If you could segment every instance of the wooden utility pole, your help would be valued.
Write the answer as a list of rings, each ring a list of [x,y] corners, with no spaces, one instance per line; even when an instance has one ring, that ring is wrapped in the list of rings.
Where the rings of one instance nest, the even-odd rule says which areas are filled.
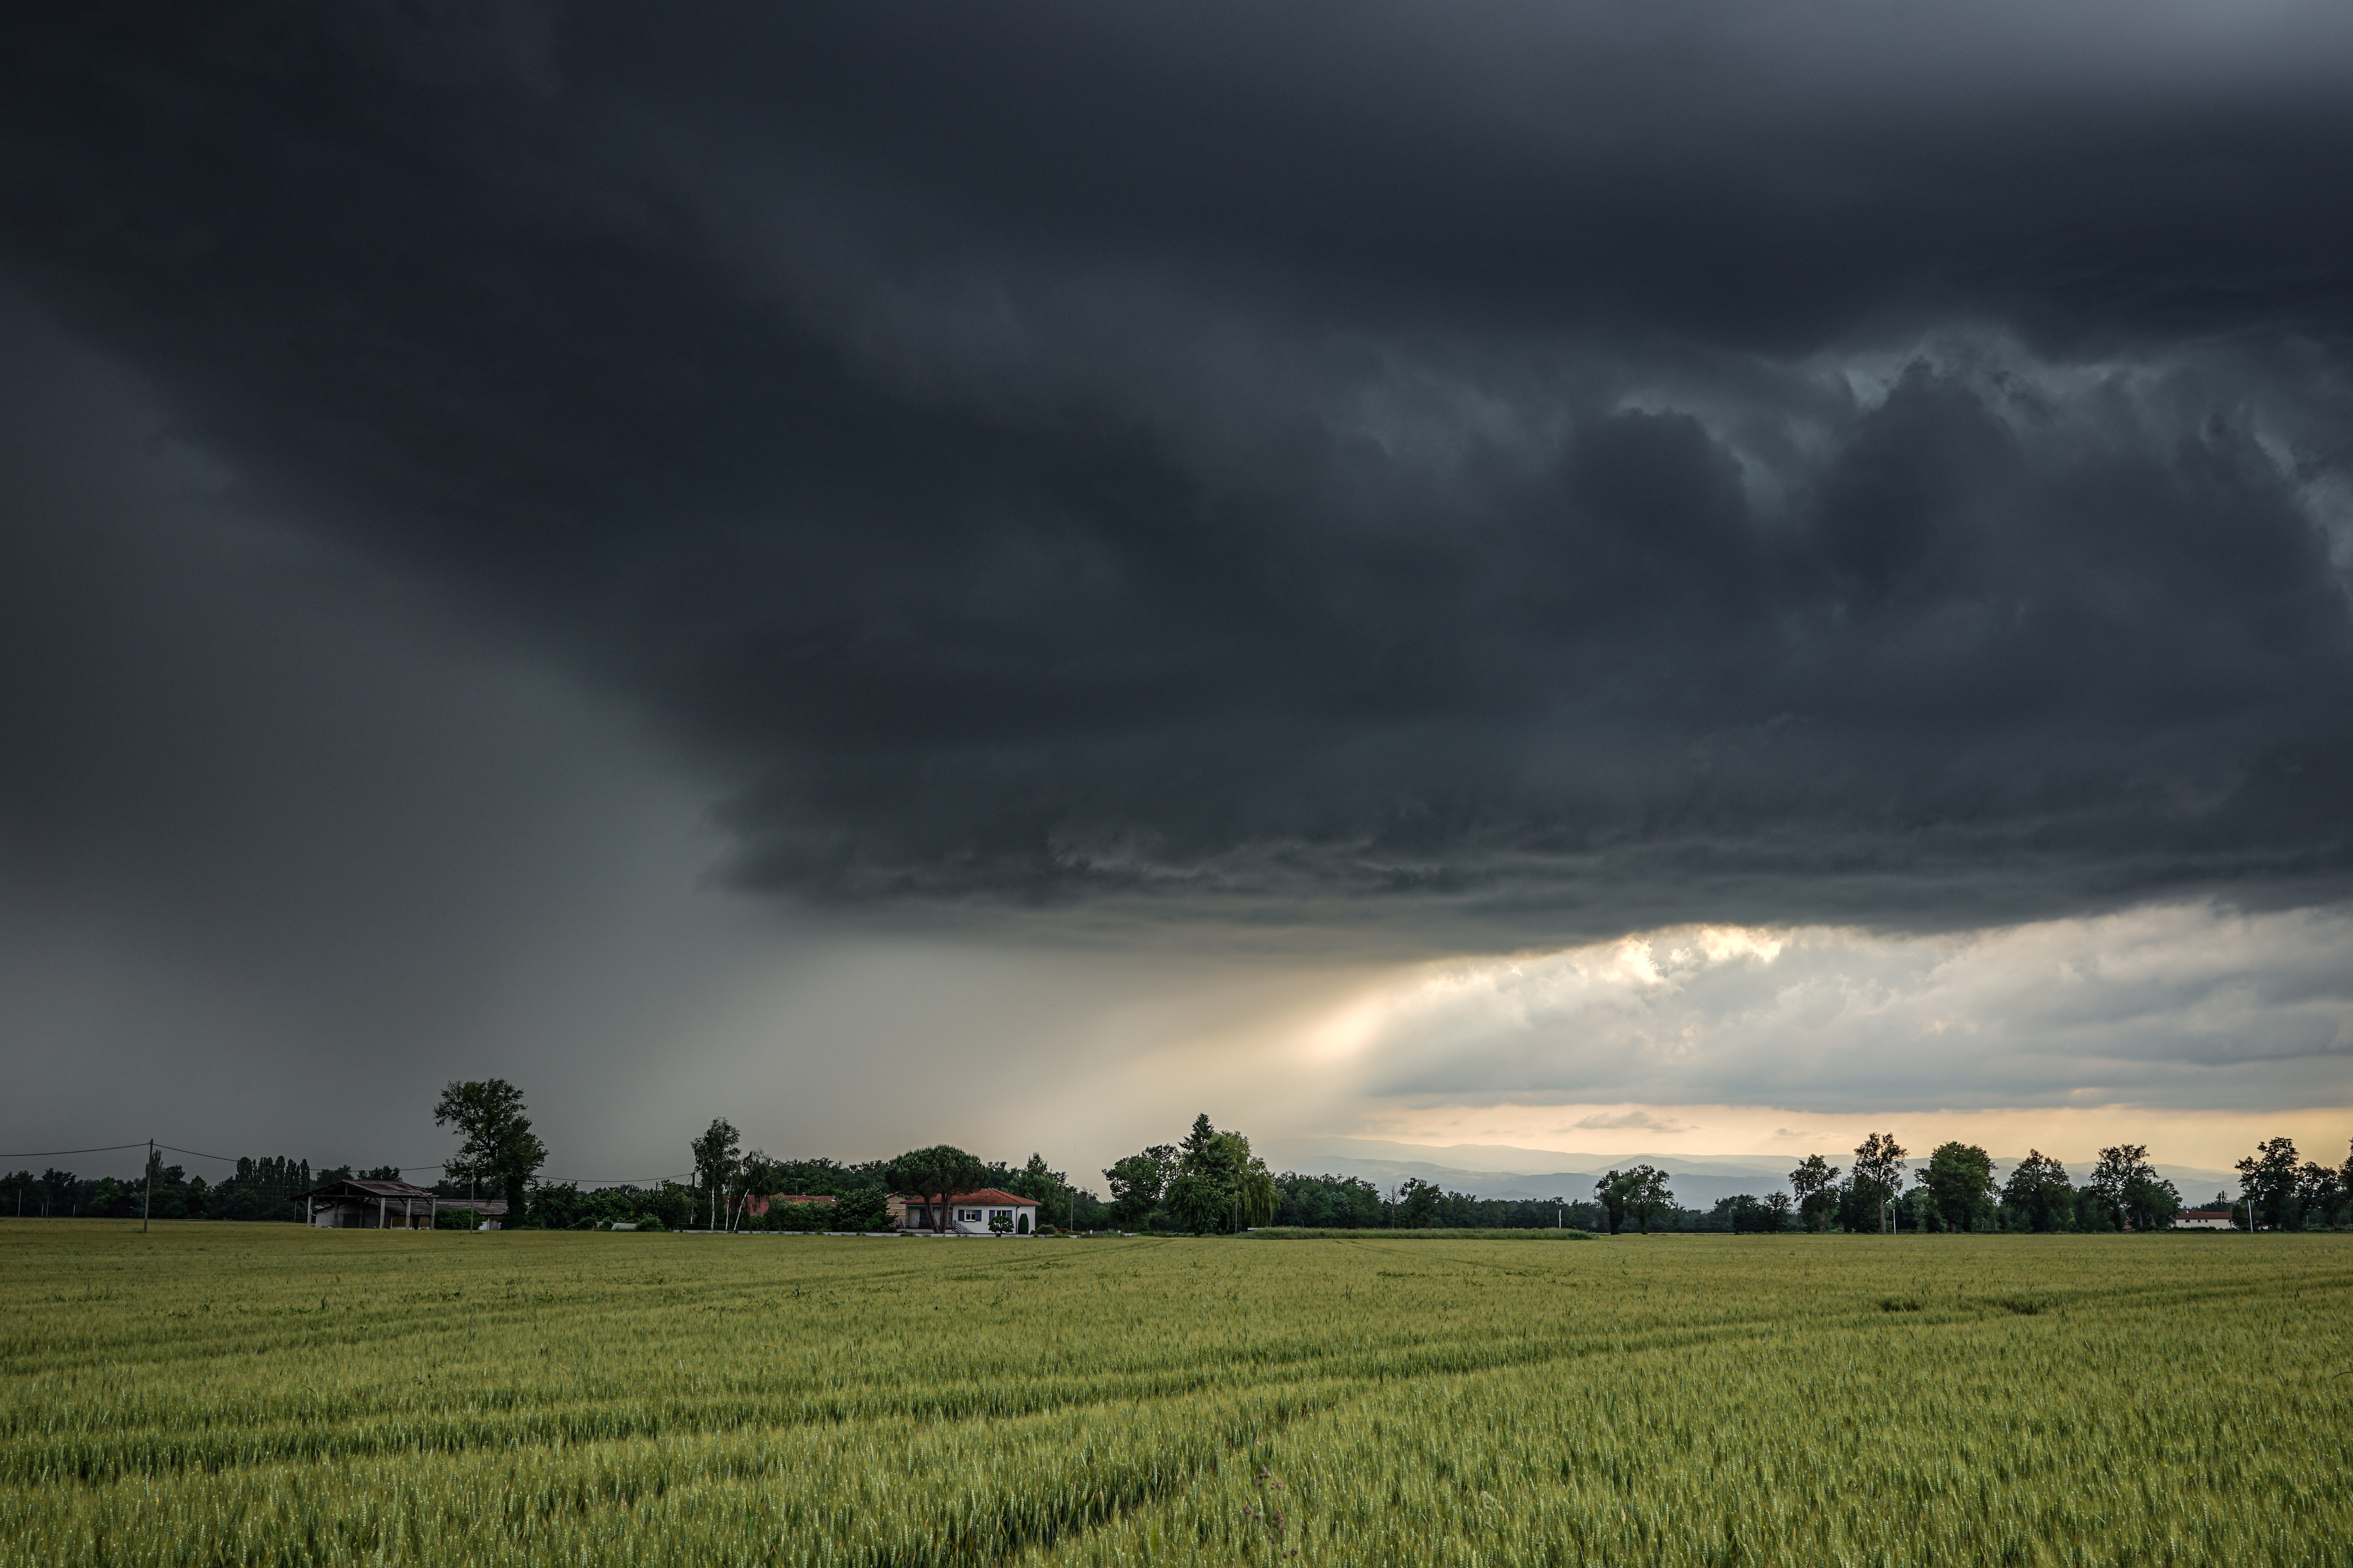
[[[147,1234],[152,1205],[153,1181],[155,1161],[155,1143],[151,1138],[148,1142],[149,1156],[145,1172],[145,1192],[142,1203],[142,1234]]]

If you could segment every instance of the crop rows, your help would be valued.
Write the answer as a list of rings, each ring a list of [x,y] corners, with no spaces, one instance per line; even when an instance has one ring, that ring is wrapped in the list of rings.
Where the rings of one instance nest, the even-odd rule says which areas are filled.
[[[2337,1563],[2353,1526],[2343,1487],[2353,1434],[2353,1247],[2337,1237],[1619,1238],[1563,1247],[1484,1241],[741,1241],[679,1236],[332,1233],[260,1226],[158,1227],[49,1222],[0,1226],[0,1562],[85,1564],[833,1564],[2241,1563]]]

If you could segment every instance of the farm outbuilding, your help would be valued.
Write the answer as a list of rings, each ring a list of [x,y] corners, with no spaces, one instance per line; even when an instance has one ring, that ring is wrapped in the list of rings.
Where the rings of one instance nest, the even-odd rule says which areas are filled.
[[[326,1184],[299,1195],[305,1207],[306,1223],[318,1227],[433,1229],[438,1199],[429,1190],[399,1181],[343,1180]]]
[[[1018,1234],[1027,1235],[1034,1231],[1039,1206],[1036,1201],[994,1188],[986,1188],[971,1193],[933,1195],[930,1199],[919,1194],[892,1194],[886,1204],[894,1229],[965,1236],[992,1235],[989,1221],[1001,1218]]]

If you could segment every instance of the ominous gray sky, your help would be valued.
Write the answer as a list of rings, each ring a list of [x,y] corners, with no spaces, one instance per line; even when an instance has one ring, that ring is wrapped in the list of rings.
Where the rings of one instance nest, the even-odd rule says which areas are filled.
[[[2353,1131],[2352,721],[2353,17],[2340,5],[2137,4],[860,7],[28,5],[0,21],[0,1023],[12,1065],[0,1143],[37,1150],[173,1123],[176,1142],[406,1161],[441,1152],[422,1110],[441,1079],[498,1070],[526,1084],[569,1175],[654,1174],[721,1109],[771,1147],[872,1155],[939,1136],[1087,1168],[1198,1107],[1248,1128],[1437,1135],[1440,1112],[1674,1105],[1848,1116],[2095,1107],[2303,1117],[2314,1138]],[[1659,932],[1699,968],[1624,968],[1620,938]],[[2030,977],[2066,964],[2104,980],[2062,995]],[[2170,988],[2117,977],[2167,952]]]

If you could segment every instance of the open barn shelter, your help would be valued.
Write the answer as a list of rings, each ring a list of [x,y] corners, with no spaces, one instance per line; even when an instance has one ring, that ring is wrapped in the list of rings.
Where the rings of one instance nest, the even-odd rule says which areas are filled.
[[[318,1227],[433,1229],[438,1199],[427,1189],[397,1181],[346,1179],[327,1184],[301,1194],[307,1223]]]

